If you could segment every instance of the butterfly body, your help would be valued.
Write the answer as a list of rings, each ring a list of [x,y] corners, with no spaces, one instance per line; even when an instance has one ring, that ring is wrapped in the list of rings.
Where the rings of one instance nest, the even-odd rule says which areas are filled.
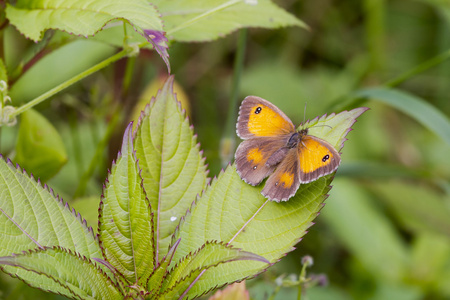
[[[241,178],[250,185],[258,185],[269,176],[261,193],[266,197],[277,202],[287,200],[294,195],[301,183],[309,183],[336,170],[340,162],[340,155],[334,147],[324,140],[308,134],[308,128],[296,130],[291,120],[280,110],[276,106],[261,98],[254,96],[247,96],[241,104],[237,126],[237,134],[244,140],[239,146],[235,155],[236,169]]]

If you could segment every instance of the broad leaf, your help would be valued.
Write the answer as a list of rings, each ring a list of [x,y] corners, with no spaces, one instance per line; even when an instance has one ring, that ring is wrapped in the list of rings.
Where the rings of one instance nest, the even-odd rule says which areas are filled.
[[[0,257],[0,266],[8,266],[7,270],[18,270],[30,273],[28,283],[33,286],[40,288],[75,299],[124,299],[118,288],[104,272],[96,266],[87,258],[60,247],[55,247],[51,248],[45,247],[45,248],[4,257]],[[54,287],[50,288],[42,282],[53,280]]]
[[[40,40],[47,29],[56,29],[65,31],[72,34],[84,36],[90,36],[101,30],[104,25],[112,20],[119,19],[125,20],[131,24],[137,32],[150,41],[169,67],[166,39],[163,32],[162,23],[158,13],[153,5],[144,0],[130,0],[126,1],[118,0],[98,0],[94,1],[86,0],[73,1],[69,0],[37,0],[33,1],[23,0],[18,0],[15,6],[8,4],[6,6],[6,16],[9,20],[21,33],[35,41]]]
[[[372,202],[367,192],[356,184],[349,180],[338,178],[335,183],[335,197],[334,201],[329,201],[322,217],[329,225],[343,244],[356,258],[361,265],[365,268],[370,269],[372,274],[382,281],[395,282],[401,281],[407,271],[409,266],[408,262],[409,254],[408,250],[403,239],[397,231],[393,223],[386,217],[386,213],[382,211]]]
[[[89,258],[102,258],[101,251],[98,242],[94,236],[91,228],[88,228],[84,220],[79,215],[60,199],[54,196],[52,190],[42,186],[18,167],[14,166],[10,161],[6,162],[0,158],[0,255],[4,256],[32,249],[58,245],[78,253]]]
[[[88,258],[102,258],[101,250],[93,234],[92,229],[87,227],[85,222],[79,215],[60,199],[54,196],[51,190],[46,187],[42,187],[40,183],[31,178],[19,168],[14,166],[10,161],[6,162],[0,158],[0,255],[4,256],[32,249],[58,245]],[[2,269],[32,285],[35,279],[35,274],[24,270],[11,270],[9,266]],[[49,278],[41,275],[39,286],[55,291],[59,285]]]
[[[294,16],[288,13],[268,0],[220,0],[198,1],[187,0],[171,1],[155,0],[151,2],[157,6],[162,15],[166,31],[169,39],[186,42],[193,41],[207,41],[216,39],[240,28],[251,27],[276,28],[291,26],[297,26],[306,27],[306,25]]]
[[[14,161],[33,174],[41,180],[45,182],[56,174],[67,161],[67,153],[61,137],[58,132],[50,122],[43,116],[34,110],[30,109],[22,114],[16,146],[16,156]]]
[[[446,18],[446,22],[450,22],[450,2],[449,2],[445,0],[419,0],[425,3],[427,3],[431,6],[433,6],[437,13],[441,14],[442,16]]]
[[[100,206],[99,225],[99,237],[106,260],[132,283],[146,283],[154,265],[154,256],[152,218],[150,206],[142,186],[142,180],[133,150],[132,137],[132,124],[130,124],[125,132],[121,152],[108,177]]]
[[[208,241],[213,240],[221,240],[243,250],[257,254],[265,258],[271,263],[275,263],[283,256],[294,249],[294,245],[300,240],[322,207],[333,175],[326,176],[308,184],[301,185],[296,195],[287,202],[279,203],[269,201],[260,194],[263,185],[252,187],[241,180],[233,165],[227,168],[207,189],[191,209],[174,237],[181,240],[174,258],[172,264],[181,260],[187,255]],[[200,295],[211,289],[249,277],[253,276],[265,270],[270,265],[259,262],[249,261],[242,261],[220,265],[205,272],[188,293],[190,298]],[[358,116],[364,112],[367,108],[358,108],[351,111],[317,118],[303,126],[308,127],[314,125],[328,125],[312,127],[309,132],[328,141],[338,149],[342,148],[345,137]]]
[[[396,217],[399,223],[407,230],[412,233],[416,234],[423,231],[437,233],[450,237],[450,208],[447,203],[443,200],[443,195],[434,188],[425,185],[421,185],[411,182],[390,181],[388,182],[382,181],[381,183],[373,182],[368,186],[375,194],[379,195],[380,200],[384,202],[388,206],[391,211],[391,215]]]
[[[166,256],[162,259],[160,263],[153,273],[152,273],[147,285],[147,289],[150,293],[152,295],[160,294],[159,293],[163,282],[164,276],[168,271],[168,268],[172,260],[174,254],[178,246],[180,240],[177,240],[172,246],[169,250]]]
[[[254,261],[263,264],[270,263],[264,258],[252,253],[240,250],[219,242],[208,242],[201,247],[201,248],[182,259],[168,274],[162,287],[164,299],[177,299],[182,295],[201,273],[208,269],[215,267],[221,264],[225,264],[237,261]]]
[[[413,118],[419,122],[437,135],[448,144],[450,145],[450,121],[448,117],[436,108],[431,105],[425,100],[402,91],[393,89],[381,88],[373,88],[371,89],[366,89],[359,91],[354,94],[355,98],[360,98],[360,97],[378,100],[383,102],[399,110]]]
[[[188,120],[182,111],[173,92],[173,77],[169,77],[163,88],[145,109],[142,115],[137,128],[134,141],[136,153],[144,183],[144,187],[154,213],[154,221],[156,256],[157,261],[167,254],[171,236],[179,222],[180,218],[184,216],[197,194],[201,193],[207,181],[205,164]]]

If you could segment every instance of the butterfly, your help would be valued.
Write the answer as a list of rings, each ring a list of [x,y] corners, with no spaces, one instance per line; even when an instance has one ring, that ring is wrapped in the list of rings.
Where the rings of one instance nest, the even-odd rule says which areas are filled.
[[[294,196],[301,183],[308,183],[333,172],[338,168],[341,160],[339,152],[327,141],[308,134],[308,128],[296,130],[291,120],[278,108],[268,101],[256,96],[248,96],[243,101],[240,107],[237,123],[237,135],[244,140],[237,148],[235,155],[236,170],[240,177],[247,183],[253,186],[259,185],[267,176],[268,178],[261,192],[264,197],[277,202],[285,201]]]

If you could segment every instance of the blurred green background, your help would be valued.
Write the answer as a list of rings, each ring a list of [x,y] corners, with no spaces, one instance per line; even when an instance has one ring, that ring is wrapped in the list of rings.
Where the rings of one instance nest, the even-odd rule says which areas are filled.
[[[311,255],[315,264],[308,269],[308,275],[326,274],[328,285],[307,288],[305,299],[450,299],[450,135],[448,131],[450,110],[450,0],[391,0],[338,1],[328,0],[304,1],[284,0],[275,2],[306,23],[310,29],[288,28],[274,30],[250,29],[246,31],[244,62],[238,92],[240,100],[249,95],[257,95],[274,103],[298,125],[304,120],[304,108],[306,103],[306,119],[359,106],[371,107],[354,125],[342,152],[342,164],[337,172],[330,195],[316,222],[294,251],[265,273],[247,283],[252,299],[297,299],[297,288],[282,288],[275,296],[276,278],[284,274],[300,274],[302,256]],[[143,49],[138,57],[125,59],[91,76],[36,107],[45,119],[30,113],[19,118],[20,126],[1,128],[0,152],[45,182],[81,213],[91,226],[96,227],[97,209],[107,169],[117,154],[125,126],[141,108],[139,98],[148,101],[166,75],[166,67],[156,53]],[[210,177],[215,176],[229,162],[221,160],[221,154],[227,151],[221,141],[231,127],[226,121],[231,110],[236,115],[238,107],[230,107],[235,56],[239,38],[245,33],[238,32],[209,43],[174,43],[169,47],[170,60],[179,90],[210,169]],[[94,40],[79,39],[54,49],[35,64],[14,83],[10,96],[17,101],[28,101],[53,87],[62,75],[75,74],[114,53],[113,47]],[[27,67],[27,60],[40,53],[39,45],[26,40],[13,27],[4,29],[3,43],[5,62],[12,80],[18,67]],[[0,299],[28,299],[49,298],[48,294],[42,293],[2,274],[0,278]],[[23,137],[36,122],[45,122],[56,148],[55,153],[49,153],[40,131],[31,137]],[[36,152],[47,153],[36,160],[31,160],[24,139],[34,140]],[[354,96],[367,93],[369,87],[382,91],[375,97],[363,98]],[[60,162],[49,171],[43,167],[54,161]],[[390,93],[389,86],[396,88],[402,94]],[[77,64],[66,64],[68,59],[77,59]],[[442,119],[447,127],[440,126]]]

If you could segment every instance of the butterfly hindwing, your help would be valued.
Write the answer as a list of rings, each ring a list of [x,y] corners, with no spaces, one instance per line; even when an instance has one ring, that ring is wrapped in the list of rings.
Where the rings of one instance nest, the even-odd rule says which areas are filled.
[[[300,184],[299,171],[300,166],[298,158],[297,148],[291,148],[287,153],[285,157],[281,162],[276,168],[273,174],[271,174],[266,182],[264,187],[261,193],[267,198],[278,202],[282,201],[286,201],[295,194]]]
[[[264,99],[254,96],[248,96],[243,101],[240,107],[237,125],[237,133],[240,138],[245,139],[256,137],[268,137],[273,136],[273,137],[295,132],[295,128],[291,120],[279,109],[274,105]]]

